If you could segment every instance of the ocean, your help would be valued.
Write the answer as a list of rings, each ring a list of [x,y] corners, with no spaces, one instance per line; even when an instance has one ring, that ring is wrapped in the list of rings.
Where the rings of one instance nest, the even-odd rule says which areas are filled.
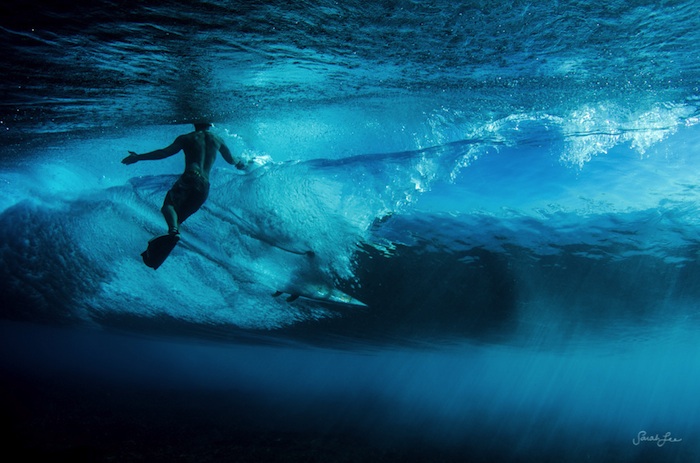
[[[42,1],[9,1],[0,6],[0,31],[6,55],[0,81],[0,385],[5,451],[44,461],[195,462],[500,462],[688,462],[700,459],[700,352],[695,335],[700,325],[700,221],[697,210],[700,199],[700,16],[694,1],[417,1],[97,1],[64,6]],[[160,209],[164,196],[183,169],[182,153],[159,161],[121,164],[130,151],[142,153],[165,147],[202,120],[252,167],[242,172],[218,159],[211,173],[211,192],[205,205],[182,225],[180,241],[163,265],[155,271],[141,262],[148,240],[167,231]]]

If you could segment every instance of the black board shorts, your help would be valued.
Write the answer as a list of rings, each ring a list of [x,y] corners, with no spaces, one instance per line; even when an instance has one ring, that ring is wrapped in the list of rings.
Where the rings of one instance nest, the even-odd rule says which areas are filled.
[[[202,206],[206,200],[208,196],[210,186],[208,180],[202,176],[199,172],[193,171],[186,171],[175,183],[172,188],[168,191],[163,206],[172,205],[178,216],[178,222],[182,223]]]

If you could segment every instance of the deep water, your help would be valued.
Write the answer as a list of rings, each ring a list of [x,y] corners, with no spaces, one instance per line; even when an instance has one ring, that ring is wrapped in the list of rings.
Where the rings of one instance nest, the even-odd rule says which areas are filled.
[[[700,20],[693,1],[424,2],[397,0],[370,3],[357,1],[259,2],[238,1],[96,2],[59,6],[46,2],[5,2],[0,8],[0,33],[7,51],[0,81],[0,368],[4,449],[44,461],[514,461],[689,462],[700,458],[699,353],[695,333],[700,326],[699,201]],[[241,172],[219,160],[211,173],[212,191],[205,205],[183,225],[181,242],[157,272],[143,265],[140,256],[150,238],[167,230],[158,208],[183,167],[181,156],[126,167],[120,161],[131,150],[141,153],[164,147],[205,118],[236,155],[252,161],[253,168]]]

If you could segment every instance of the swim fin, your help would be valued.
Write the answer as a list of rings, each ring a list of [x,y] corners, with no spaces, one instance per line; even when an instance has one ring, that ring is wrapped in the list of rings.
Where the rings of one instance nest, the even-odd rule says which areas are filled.
[[[180,238],[178,234],[168,234],[155,237],[148,242],[148,248],[141,254],[144,264],[154,269],[159,268],[167,258],[178,242]]]

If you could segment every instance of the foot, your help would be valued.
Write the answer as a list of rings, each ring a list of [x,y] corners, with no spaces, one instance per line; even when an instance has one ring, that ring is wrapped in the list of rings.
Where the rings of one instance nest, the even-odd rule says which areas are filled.
[[[179,236],[179,230],[175,227],[171,227],[168,232],[169,235],[175,236]]]

